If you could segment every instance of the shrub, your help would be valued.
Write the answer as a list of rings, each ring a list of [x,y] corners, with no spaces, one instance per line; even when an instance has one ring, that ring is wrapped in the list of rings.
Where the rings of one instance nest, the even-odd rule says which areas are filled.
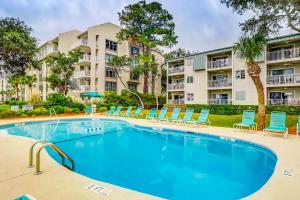
[[[14,117],[18,116],[18,112],[13,111],[9,110],[4,110],[6,111],[1,111],[0,114],[0,118],[5,118]]]
[[[72,108],[72,112],[78,114],[80,113],[80,110],[77,108]]]
[[[23,112],[25,114],[29,116],[32,116],[45,115],[49,114],[49,110],[43,107],[40,107],[36,108],[32,110],[28,110]]]
[[[51,106],[49,110],[53,109],[54,110],[56,114],[63,114],[64,112],[64,107],[62,106],[52,106],[52,108]]]
[[[4,105],[0,105],[0,112],[10,110],[10,105],[2,104]]]
[[[8,99],[7,104],[12,105],[26,105],[26,101],[25,101],[14,99],[10,100],[9,101]]]
[[[67,114],[73,113],[73,109],[69,107],[64,107],[64,113]]]
[[[85,107],[86,106],[79,102],[71,102],[73,103],[69,103],[68,107],[75,108],[76,108],[80,111],[84,111]]]
[[[102,113],[104,112],[107,112],[107,107],[101,107],[97,110]]]

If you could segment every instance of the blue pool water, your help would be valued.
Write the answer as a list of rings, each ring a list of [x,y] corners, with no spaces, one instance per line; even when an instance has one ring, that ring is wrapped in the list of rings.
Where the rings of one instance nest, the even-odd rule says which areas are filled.
[[[116,120],[104,120],[78,119],[76,120],[62,120],[58,123],[46,121],[4,126],[0,128],[0,132],[38,139],[46,139],[50,142],[54,143],[74,159],[76,172],[94,179],[106,182],[159,197],[178,200],[185,199],[227,199],[238,199],[251,194],[263,186],[273,173],[277,159],[274,153],[258,145],[238,140],[230,140],[216,136],[211,136],[203,134],[196,134],[180,131],[155,129],[137,126],[132,126],[128,123]],[[60,163],[60,158],[55,152],[48,150],[49,154]],[[101,127],[101,131],[87,131],[86,128],[92,128]],[[29,152],[24,152],[25,157]]]

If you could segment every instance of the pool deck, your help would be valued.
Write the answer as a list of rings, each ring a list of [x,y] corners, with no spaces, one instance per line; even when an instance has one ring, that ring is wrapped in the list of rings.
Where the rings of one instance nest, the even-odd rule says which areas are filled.
[[[45,151],[42,151],[41,168],[43,173],[39,175],[34,175],[34,168],[28,168],[28,155],[29,147],[36,141],[29,138],[0,134],[0,200],[10,200],[25,194],[30,194],[38,200],[69,199],[75,200],[80,199],[117,199],[127,200],[135,199],[139,200],[155,199],[159,198],[91,179],[80,175],[69,170],[56,163]],[[260,144],[270,149],[276,153],[278,160],[274,173],[268,182],[258,191],[244,199],[271,200],[277,199],[280,200],[300,200],[300,167],[300,138],[291,135],[286,139],[281,135],[275,135],[265,136],[260,132],[236,131],[230,128],[210,127],[201,127],[194,125],[185,125],[174,123],[158,123],[153,121],[140,119],[123,119],[131,123],[146,126],[176,129],[210,134],[240,139]],[[109,195],[98,194],[85,188],[90,184],[95,184],[113,190]],[[23,119],[0,120],[0,125],[30,121],[35,121],[51,119],[54,118],[21,118]],[[284,169],[293,169],[294,175],[290,177],[281,175]],[[60,117],[61,119],[82,118],[86,116],[74,116],[70,117]],[[101,115],[96,115],[95,117],[116,119],[116,117],[109,117]]]

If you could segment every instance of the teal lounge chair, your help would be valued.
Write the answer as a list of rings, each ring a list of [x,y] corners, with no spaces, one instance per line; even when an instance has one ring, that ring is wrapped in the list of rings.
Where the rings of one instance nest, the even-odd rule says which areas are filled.
[[[179,119],[179,115],[180,115],[181,108],[174,108],[172,113],[171,117],[167,118],[168,121],[175,121]]]
[[[264,129],[264,132],[269,134],[271,132],[280,132],[284,134],[284,137],[287,137],[288,135],[288,130],[286,126],[286,113],[284,112],[271,112],[270,126],[268,128]]]
[[[240,130],[244,127],[248,127],[250,129],[248,130],[253,130],[257,129],[257,127],[255,121],[255,111],[249,110],[245,110],[243,113],[242,122],[240,123],[233,124],[233,128],[237,129],[241,129]]]
[[[193,123],[201,125],[206,125],[210,126],[211,122],[210,123],[209,117],[210,109],[201,109],[201,111],[197,120],[194,120]]]
[[[120,115],[124,117],[129,117],[131,113],[133,107],[131,106],[129,106],[124,114]]]
[[[86,106],[85,113],[88,114],[93,114],[93,111],[92,106]]]
[[[297,131],[296,129],[297,133],[296,131],[297,138],[299,136],[300,130],[300,115],[298,118],[297,127]]]
[[[192,108],[187,108],[185,112],[184,117],[181,119],[177,120],[177,122],[190,123],[192,123],[192,118],[194,113],[194,109]]]
[[[164,107],[162,108],[161,108],[160,112],[156,119],[159,120],[166,120],[166,113],[167,115],[168,108]]]
[[[113,112],[113,116],[119,116],[122,109],[122,106],[118,106],[114,113]]]
[[[157,115],[157,109],[156,108],[152,108],[148,114],[146,115],[146,119],[155,119]]]
[[[136,118],[142,115],[142,110],[143,108],[142,107],[138,107],[137,110],[130,116]]]
[[[113,115],[114,111],[115,113],[116,108],[113,106],[109,108],[111,109],[108,111],[107,110],[107,115]]]

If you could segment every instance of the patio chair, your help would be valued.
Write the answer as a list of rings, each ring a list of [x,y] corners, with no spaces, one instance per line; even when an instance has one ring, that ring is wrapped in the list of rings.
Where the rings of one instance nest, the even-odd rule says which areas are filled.
[[[210,109],[201,109],[201,111],[197,120],[191,121],[195,124],[204,125],[206,125],[210,126],[211,122],[210,123],[209,117]]]
[[[298,138],[300,131],[300,116],[298,118],[297,127],[296,134]]]
[[[167,107],[162,107],[164,108],[161,108],[160,112],[156,119],[159,120],[166,120],[166,116],[168,109]]]
[[[257,128],[255,121],[255,111],[251,110],[245,110],[243,113],[242,121],[241,123],[237,123],[233,124],[233,128],[237,129],[241,129],[240,130],[244,127],[250,128],[248,129],[251,130],[256,130]]]
[[[133,107],[131,106],[129,106],[124,114],[121,114],[121,116],[125,117],[129,117],[131,113]]]
[[[86,106],[85,111],[86,114],[93,114],[93,111],[92,106]]]
[[[156,108],[152,108],[148,114],[146,115],[146,119],[155,119],[157,115],[157,109]]]
[[[171,117],[167,118],[168,121],[175,121],[179,119],[179,115],[180,115],[181,108],[174,108],[172,113]]]
[[[110,108],[109,112],[108,110],[106,114],[109,115],[113,115],[114,111],[115,113],[116,108],[114,106],[110,107]]]
[[[118,106],[114,113],[113,112],[113,116],[119,116],[122,109],[122,106]]]
[[[284,112],[277,112],[273,111],[275,112],[271,112],[271,116],[270,123],[269,127],[265,129],[264,130],[265,133],[270,134],[270,132],[276,132],[283,133],[285,138],[286,137],[288,136],[288,130],[286,126],[286,113]]]
[[[184,117],[181,119],[175,121],[185,123],[190,123],[192,122],[192,118],[194,113],[194,109],[192,108],[187,108],[185,112]]]
[[[143,108],[139,106],[136,111],[132,114],[129,116],[136,118],[142,115],[142,110]]]

